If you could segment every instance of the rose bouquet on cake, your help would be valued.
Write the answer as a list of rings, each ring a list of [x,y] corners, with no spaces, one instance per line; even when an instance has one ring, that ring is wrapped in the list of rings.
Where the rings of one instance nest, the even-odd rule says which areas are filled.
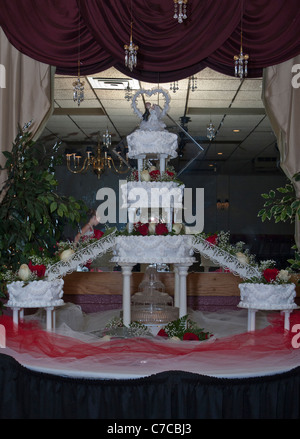
[[[152,163],[148,161],[145,165],[140,174],[140,181],[145,182],[177,182],[180,186],[180,184],[184,184],[177,178],[177,175],[173,167],[169,167],[162,173],[156,166],[152,165]],[[128,181],[139,181],[139,171],[135,168],[128,177]]]
[[[137,236],[151,236],[155,235],[160,236],[165,236],[169,235],[173,236],[178,235],[185,235],[185,230],[184,225],[180,223],[176,223],[172,225],[172,229],[170,232],[166,223],[162,222],[153,222],[145,223],[139,222],[133,224],[133,230],[130,232],[128,232],[128,226],[123,230],[118,233],[119,236],[126,236],[130,235]]]
[[[276,268],[276,262],[273,260],[263,260],[258,265],[258,269],[260,276],[245,280],[245,282],[250,283],[255,283],[268,284],[279,285],[283,284],[292,283],[292,276],[293,274],[289,268],[281,269]]]

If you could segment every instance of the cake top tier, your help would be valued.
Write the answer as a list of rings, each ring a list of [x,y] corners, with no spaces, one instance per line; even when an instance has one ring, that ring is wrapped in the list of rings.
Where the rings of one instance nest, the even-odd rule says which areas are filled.
[[[155,156],[159,158],[165,155],[164,159],[165,158],[176,158],[178,154],[177,155],[178,142],[178,138],[176,134],[170,133],[164,130],[160,131],[146,131],[138,129],[128,136],[127,135],[128,148],[129,152],[128,153],[129,158],[135,159],[141,157],[139,156],[144,156],[148,157]]]
[[[168,111],[170,99],[169,95],[166,90],[161,89],[145,90],[141,89],[135,94],[132,101],[132,108],[139,118],[141,120],[139,128],[127,137],[128,147],[129,152],[128,156],[133,159],[154,156],[158,158],[177,158],[178,138],[176,134],[170,133],[166,130],[166,126],[163,120]],[[165,104],[162,109],[160,105],[147,102],[146,101],[144,113],[140,111],[137,106],[137,98],[142,95],[145,95],[147,99],[160,94],[165,98]]]

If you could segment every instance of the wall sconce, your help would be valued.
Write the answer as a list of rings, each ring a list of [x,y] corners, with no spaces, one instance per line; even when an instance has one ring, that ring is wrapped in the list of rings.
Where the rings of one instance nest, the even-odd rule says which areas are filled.
[[[218,199],[216,204],[217,206],[217,210],[228,210],[229,208],[229,200],[227,199],[223,202],[219,199]]]

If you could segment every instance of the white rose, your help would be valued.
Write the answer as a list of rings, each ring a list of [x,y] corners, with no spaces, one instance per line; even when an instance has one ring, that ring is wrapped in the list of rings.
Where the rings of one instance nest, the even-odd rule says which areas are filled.
[[[288,271],[286,270],[280,270],[280,271],[277,276],[278,279],[284,282],[288,282],[291,276],[290,275]]]
[[[148,228],[149,234],[153,235],[154,234],[155,234],[156,227],[156,223],[149,223],[149,227]]]
[[[25,281],[29,280],[30,276],[31,276],[31,272],[27,264],[22,264],[19,269],[18,274],[19,278],[23,281]]]
[[[157,170],[156,166],[151,166],[149,170],[149,172],[156,171]]]
[[[70,249],[66,249],[68,250],[64,250],[60,255],[60,260],[65,262],[66,261],[74,254],[74,250]]]
[[[175,336],[174,336],[169,339],[169,340],[173,342],[177,342],[182,340],[178,337],[176,336]]]
[[[236,255],[237,258],[241,264],[245,265],[249,263],[249,258],[244,254],[240,252],[237,252]]]
[[[111,336],[110,335],[106,335],[102,337],[101,340],[105,342],[110,341],[111,340]]]
[[[180,223],[175,223],[174,225],[173,223],[172,230],[175,234],[179,234],[181,232],[182,228],[182,224]]]
[[[151,177],[148,171],[149,170],[143,170],[140,175],[141,177],[141,181],[143,181],[147,182],[151,181]]]

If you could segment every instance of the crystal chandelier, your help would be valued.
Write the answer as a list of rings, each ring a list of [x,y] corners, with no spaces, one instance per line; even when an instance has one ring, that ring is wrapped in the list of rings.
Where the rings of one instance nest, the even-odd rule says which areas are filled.
[[[243,53],[242,40],[242,31],[241,34],[241,42],[240,51],[239,55],[234,56],[235,66],[235,76],[240,78],[241,80],[243,77],[247,77],[248,73],[248,65],[249,55]]]
[[[129,101],[128,102],[132,100],[133,95],[132,94],[132,89],[129,84],[129,82],[125,90],[125,100]]]
[[[80,0],[79,2],[79,10],[78,31],[78,79],[73,84],[73,97],[74,103],[75,101],[79,107],[82,101],[84,101],[84,82],[81,82],[80,75],[80,66],[81,46],[81,40],[80,19]]]
[[[188,0],[174,0],[174,14],[173,18],[178,20],[178,23],[182,23],[187,17],[187,15],[186,13]]]
[[[73,99],[75,103],[76,101],[79,107],[82,101],[84,101],[84,82],[81,82],[80,75],[80,61],[78,61],[78,79],[73,84],[74,89],[73,90]]]
[[[86,155],[82,163],[83,157],[81,153],[76,152],[72,152],[67,149],[65,153],[67,161],[67,167],[70,172],[74,174],[85,174],[90,168],[97,175],[98,180],[106,169],[114,169],[116,173],[124,174],[128,172],[129,167],[127,165],[125,171],[123,168],[124,163],[128,163],[119,156],[119,164],[117,167],[111,156],[109,149],[111,145],[111,136],[107,129],[103,137],[103,145],[101,148],[100,136],[99,134],[98,145],[96,151],[94,152],[92,147],[86,147]]]
[[[170,84],[170,90],[174,93],[176,93],[177,90],[178,92],[179,88],[178,81],[174,81],[174,82]]]
[[[211,121],[210,121],[209,125],[207,127],[207,137],[211,142],[215,137],[215,128]]]
[[[128,67],[131,72],[135,66],[136,68],[137,62],[137,52],[139,48],[138,46],[133,43],[132,32],[132,27],[133,23],[131,21],[131,28],[130,41],[129,45],[124,45],[125,55],[125,66]]]
[[[193,76],[190,79],[190,88],[193,93],[197,88],[197,77]]]

